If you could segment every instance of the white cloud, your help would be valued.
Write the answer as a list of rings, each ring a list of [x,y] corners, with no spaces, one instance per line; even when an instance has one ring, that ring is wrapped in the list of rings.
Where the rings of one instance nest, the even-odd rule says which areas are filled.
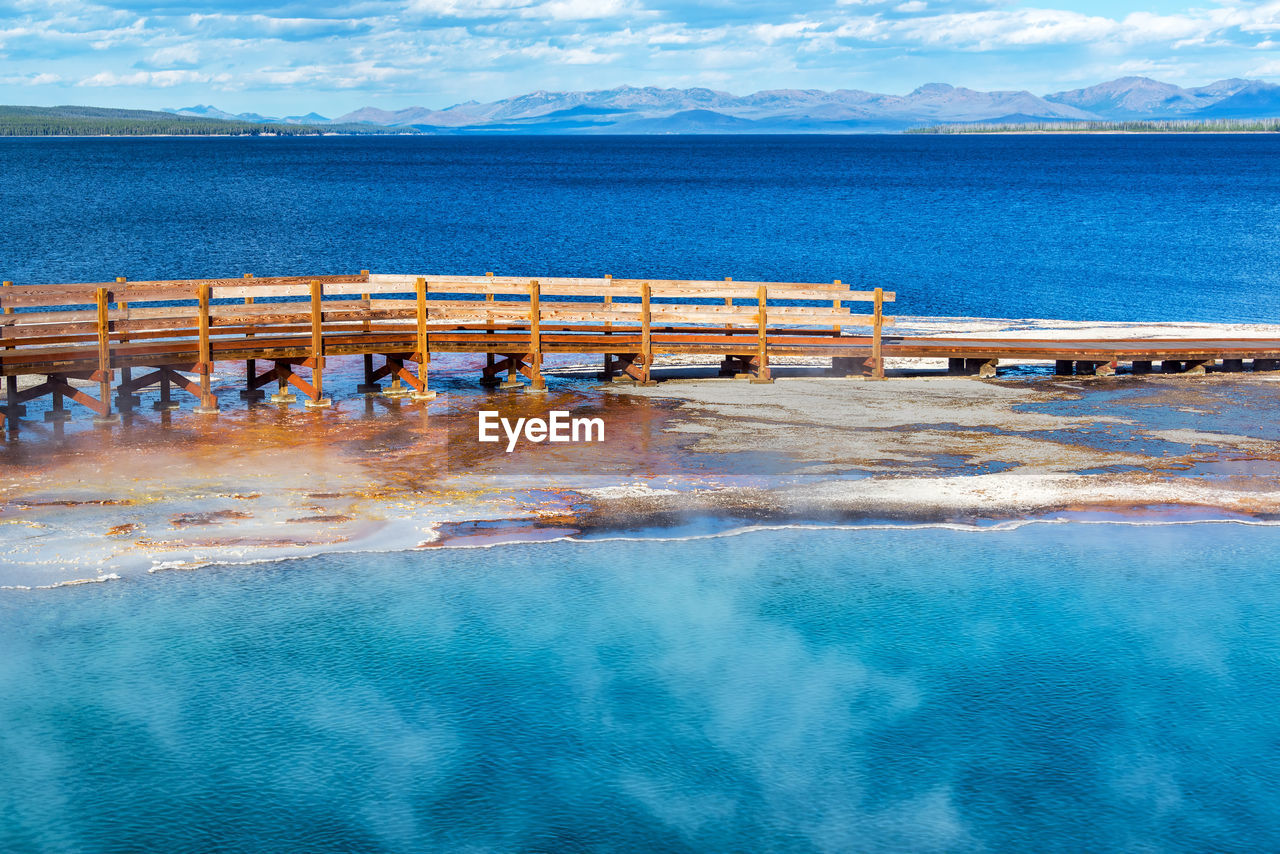
[[[82,87],[130,87],[145,86],[161,88],[168,88],[184,84],[197,83],[215,83],[227,81],[231,75],[224,74],[218,75],[186,70],[167,70],[163,71],[139,71],[122,75],[109,71],[103,71],[77,81],[75,85]]]
[[[1,76],[0,85],[11,86],[45,86],[58,84],[62,81],[62,77],[54,73],[36,73],[36,74]]]
[[[0,16],[0,86],[30,87],[72,85],[135,91],[187,87],[196,100],[211,89],[269,93],[292,90],[291,98],[306,103],[309,93],[367,93],[367,100],[390,99],[441,106],[454,101],[503,97],[538,88],[595,88],[617,84],[705,85],[737,91],[777,87],[849,88],[907,91],[928,80],[945,80],[978,88],[1066,88],[1059,83],[1088,83],[1137,72],[1192,83],[1230,76],[1279,74],[1278,61],[1265,54],[1280,42],[1280,0],[1255,3],[1233,0],[1164,11],[1080,12],[1075,0],[1045,1],[1045,8],[1014,5],[1007,0],[815,0],[802,11],[748,3],[720,16],[704,5],[681,7],[650,0],[385,0],[315,0],[306,6],[245,0],[238,6],[195,12],[112,7],[113,0],[11,0]]]

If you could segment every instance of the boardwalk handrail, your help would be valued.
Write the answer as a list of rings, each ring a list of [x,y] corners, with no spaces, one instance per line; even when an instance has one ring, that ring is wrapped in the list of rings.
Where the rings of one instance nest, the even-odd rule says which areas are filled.
[[[110,384],[120,368],[119,403],[127,406],[140,388],[159,383],[164,401],[172,384],[198,395],[202,411],[217,411],[209,381],[214,361],[246,360],[248,394],[274,379],[279,383],[278,399],[289,398],[289,385],[304,392],[310,405],[324,405],[323,368],[326,355],[365,355],[367,387],[388,376],[393,389],[428,397],[426,370],[433,349],[490,354],[483,378],[492,383],[505,370],[510,384],[524,374],[534,391],[543,388],[541,361],[546,352],[606,352],[606,376],[615,366],[637,382],[648,383],[655,352],[716,352],[758,382],[770,380],[769,356],[777,348],[836,343],[847,327],[870,327],[871,375],[883,377],[881,342],[884,304],[896,296],[881,289],[855,292],[842,282],[814,283],[486,276],[374,275],[347,275],[15,285],[0,287],[0,372],[9,378],[9,418],[23,401],[51,393],[58,411],[64,395],[88,406],[104,418],[111,417]],[[44,374],[48,382],[19,393],[13,378],[21,374]],[[99,400],[71,386],[70,379],[88,379],[100,383]],[[254,374],[255,360],[274,362],[267,374]],[[388,359],[382,370],[371,369],[373,354]],[[871,303],[870,314],[853,314],[853,305]],[[134,380],[130,371],[141,366],[154,371]],[[295,372],[298,367],[310,369],[310,381]],[[198,384],[182,374],[197,374]]]

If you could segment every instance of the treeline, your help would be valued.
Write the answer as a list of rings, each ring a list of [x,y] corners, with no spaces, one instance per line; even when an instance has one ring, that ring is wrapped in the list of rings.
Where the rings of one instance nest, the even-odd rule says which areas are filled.
[[[970,123],[948,124],[908,129],[905,133],[926,134],[1025,133],[1131,132],[1136,133],[1233,133],[1280,132],[1280,118],[1267,119],[1169,120],[1114,121],[1075,121],[1008,123]]]
[[[36,107],[0,106],[0,136],[150,136],[155,135],[198,136],[215,135],[238,136],[276,135],[285,136],[309,136],[329,133],[352,134],[381,134],[403,131],[362,124],[322,125],[299,125],[279,123],[262,123],[183,116],[153,111],[82,107]]]

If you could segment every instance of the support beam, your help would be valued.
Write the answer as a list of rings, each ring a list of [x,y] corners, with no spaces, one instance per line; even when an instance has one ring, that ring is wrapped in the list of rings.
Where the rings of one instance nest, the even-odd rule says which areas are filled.
[[[199,341],[199,370],[201,394],[200,404],[193,410],[198,414],[217,414],[219,410],[218,402],[211,389],[211,376],[213,367],[211,354],[210,333],[210,307],[211,287],[206,283],[201,283],[198,287]]]
[[[881,287],[875,287],[874,292],[873,310],[872,369],[871,379],[880,380],[885,379],[884,362],[882,346],[883,312],[884,292]]]
[[[976,375],[983,378],[989,378],[997,376],[997,367],[999,360],[993,357],[979,357],[975,358],[964,359],[964,373],[967,375]]]
[[[1132,373],[1136,375],[1142,375],[1151,373],[1153,365],[1152,360],[1137,360],[1132,363]]]
[[[94,420],[95,424],[112,424],[120,422],[119,416],[111,411],[111,384],[113,373],[111,368],[109,315],[110,293],[106,287],[99,287],[95,291],[96,307],[96,322],[98,350],[98,375],[100,408]]]
[[[260,387],[261,383],[257,382],[258,377],[255,359],[247,359],[245,365],[245,371],[246,387],[238,393],[241,399],[251,402],[265,398],[266,394]],[[244,302],[246,306],[254,304],[255,296],[244,296]],[[254,273],[246,273],[243,278],[251,281],[254,277]],[[254,331],[248,331],[245,338],[254,338]]]
[[[290,380],[293,374],[289,360],[274,360],[274,372],[277,382],[277,392],[270,397],[270,402],[278,404],[293,404],[298,398],[289,390]]]
[[[428,315],[426,303],[426,280],[420,277],[415,281],[416,295],[416,317],[417,323],[416,348],[413,358],[418,364],[417,378],[418,382],[417,388],[410,395],[414,401],[429,401],[435,399],[436,393],[428,388],[428,368],[430,356],[427,321]]]
[[[48,375],[46,384],[51,387],[52,399],[50,410],[45,412],[43,417],[45,422],[52,423],[60,423],[70,421],[71,415],[64,405],[63,394],[63,383],[61,377],[54,375]]]
[[[381,386],[374,377],[373,354],[363,354],[363,362],[364,382],[357,386],[357,392],[366,395],[375,395],[381,392]]]
[[[323,294],[322,285],[319,280],[312,280],[310,287],[311,355],[309,360],[311,371],[311,386],[312,390],[304,404],[307,408],[329,408],[333,401],[323,395],[323,374],[325,362],[323,334]],[[295,382],[297,386],[305,391],[304,387]]]
[[[628,367],[627,373],[632,375],[636,380],[637,384],[643,386],[653,386],[657,383],[652,379],[651,372],[653,360],[653,355],[651,325],[651,288],[650,283],[646,281],[641,284],[641,323],[642,327],[641,344],[641,351]],[[638,367],[638,377],[631,372],[633,367]]]
[[[140,399],[135,395],[123,389],[129,385],[132,378],[132,369],[126,366],[121,368],[121,384],[117,389],[115,403],[117,409],[122,412],[130,411],[139,405]],[[127,316],[129,302],[116,299],[117,307],[121,314]],[[122,344],[128,342],[129,338],[127,334],[120,333],[117,340]],[[116,277],[116,283],[122,285],[127,283],[127,277]]]
[[[767,340],[767,326],[768,322],[767,301],[768,297],[766,285],[760,285],[757,289],[757,338],[756,371],[750,382],[755,383],[773,383],[768,361]]]
[[[171,390],[172,378],[169,371],[161,369],[159,380],[160,395],[158,400],[154,402],[152,408],[156,411],[170,411],[180,409],[180,404],[173,400],[171,394]]]
[[[967,359],[953,357],[948,359],[948,374],[955,375],[962,375],[967,373]]]
[[[1200,360],[1198,361],[1190,361],[1184,362],[1184,368],[1183,373],[1190,375],[1202,375],[1206,374],[1207,370],[1215,364],[1216,360]]]
[[[524,390],[529,393],[541,394],[546,392],[546,384],[542,374],[541,310],[540,301],[541,288],[538,280],[531,280],[529,286],[529,300],[530,304],[529,315],[530,343],[529,366],[531,370],[529,374],[530,385]]]
[[[613,361],[613,355],[609,352],[603,353],[603,369],[601,373],[597,375],[597,380],[605,382],[611,382],[615,372]],[[606,307],[612,307],[613,297],[612,293],[606,293],[603,299]],[[612,321],[606,321],[605,326],[605,336],[611,335],[613,325]],[[605,274],[605,280],[612,280],[612,274]]]

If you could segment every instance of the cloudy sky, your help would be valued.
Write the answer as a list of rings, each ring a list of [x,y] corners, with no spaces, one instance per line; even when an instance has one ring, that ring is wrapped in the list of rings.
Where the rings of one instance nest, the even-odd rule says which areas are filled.
[[[153,108],[209,103],[233,112],[255,111],[276,115],[318,111],[330,117],[364,105],[442,107],[472,98],[485,101],[540,89],[596,89],[620,85],[705,86],[742,94],[764,88],[856,88],[901,94],[932,80],[985,89],[1028,89],[1041,94],[1135,73],[1191,86],[1230,76],[1280,78],[1280,0],[1184,5],[1184,0],[837,0],[806,5],[774,0],[317,0],[231,0],[215,5],[194,0],[0,0],[0,104],[77,104]]]

